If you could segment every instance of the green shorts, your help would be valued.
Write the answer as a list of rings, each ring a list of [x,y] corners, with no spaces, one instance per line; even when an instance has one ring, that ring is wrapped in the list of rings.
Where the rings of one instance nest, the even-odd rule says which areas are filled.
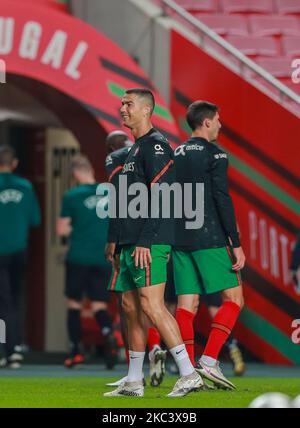
[[[159,284],[167,282],[167,264],[169,259],[169,255],[171,251],[171,245],[151,245],[151,252],[152,262],[149,267],[141,269],[135,267],[135,261],[132,254],[136,246],[127,246],[122,249],[120,257],[120,270],[119,274],[113,273],[108,288],[111,291],[120,292],[124,292],[136,289]]]
[[[176,295],[195,294],[206,295],[242,285],[241,274],[232,270],[233,257],[232,250],[228,247],[205,249],[194,251],[178,251],[176,250],[172,251],[174,271],[174,278]]]

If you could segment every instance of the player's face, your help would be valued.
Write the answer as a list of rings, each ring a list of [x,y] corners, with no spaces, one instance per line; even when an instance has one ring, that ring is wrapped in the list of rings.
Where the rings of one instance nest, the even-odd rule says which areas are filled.
[[[145,107],[141,99],[138,95],[134,94],[125,94],[121,101],[122,105],[120,111],[123,121],[123,125],[131,129],[135,128],[138,125],[145,119]]]
[[[217,112],[213,119],[211,120],[210,121],[210,127],[209,131],[210,137],[210,141],[212,141],[217,140],[217,139],[221,126],[219,113]]]

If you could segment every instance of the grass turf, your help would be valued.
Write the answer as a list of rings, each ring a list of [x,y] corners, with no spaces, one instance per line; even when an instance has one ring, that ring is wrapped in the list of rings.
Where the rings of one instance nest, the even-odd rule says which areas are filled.
[[[241,378],[233,380],[238,389],[234,392],[216,390],[189,394],[188,396],[180,398],[166,398],[165,396],[172,388],[177,378],[169,376],[159,388],[146,387],[144,398],[131,398],[125,397],[109,398],[103,397],[103,393],[112,389],[104,386],[106,382],[115,381],[115,378],[86,377],[82,378],[65,378],[29,377],[25,378],[15,377],[1,378],[0,385],[0,408],[109,408],[187,408],[217,408],[221,407],[236,408],[247,407],[254,398],[266,392],[281,392],[294,397],[300,394],[300,378]]]

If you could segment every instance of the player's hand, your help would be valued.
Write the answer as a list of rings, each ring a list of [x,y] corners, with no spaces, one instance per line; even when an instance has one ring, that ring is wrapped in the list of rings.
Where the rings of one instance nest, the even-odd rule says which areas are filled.
[[[114,256],[112,260],[112,264],[114,271],[118,273],[119,275],[120,269],[120,254],[118,254]]]
[[[116,245],[115,243],[107,243],[105,247],[105,257],[108,262],[113,263],[113,261]]]
[[[149,248],[143,247],[136,247],[132,255],[135,259],[135,267],[137,268],[139,267],[143,269],[144,267],[148,267],[151,263],[152,261],[151,252]]]
[[[241,246],[237,248],[233,248],[233,252],[235,257],[235,261],[232,267],[233,270],[237,271],[243,269],[246,260],[245,255]]]

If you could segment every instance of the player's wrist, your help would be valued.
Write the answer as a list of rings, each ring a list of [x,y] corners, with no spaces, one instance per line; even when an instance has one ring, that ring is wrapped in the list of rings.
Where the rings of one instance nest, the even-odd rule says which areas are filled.
[[[151,247],[151,245],[150,240],[140,238],[138,242],[136,243],[136,247],[148,248],[149,250]]]

